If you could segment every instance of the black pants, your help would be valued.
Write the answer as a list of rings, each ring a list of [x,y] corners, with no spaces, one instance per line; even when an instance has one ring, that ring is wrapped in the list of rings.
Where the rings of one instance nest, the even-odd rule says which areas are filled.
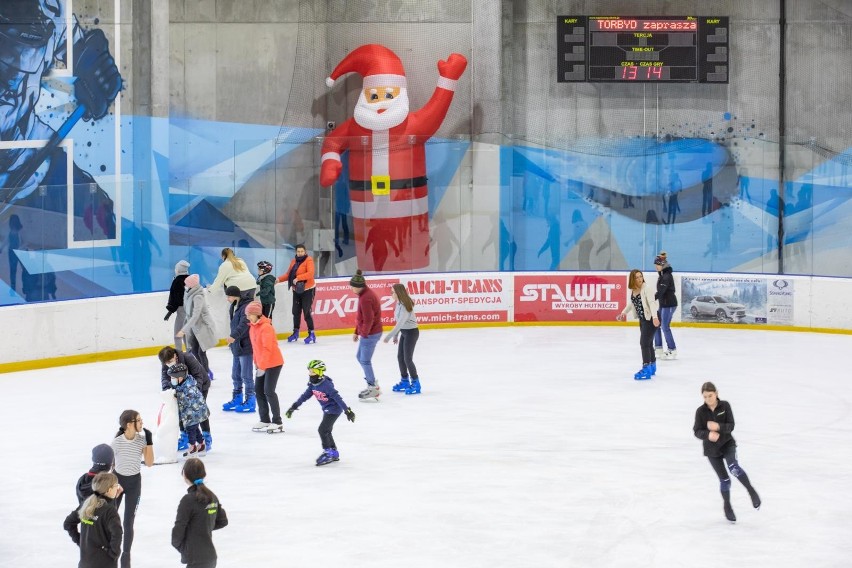
[[[190,349],[190,353],[197,359],[209,376],[209,362],[205,351],[202,350],[197,340],[194,336]]]
[[[266,423],[273,422],[277,424],[282,423],[279,401],[276,391],[277,384],[283,365],[280,365],[266,370],[263,376],[256,377],[255,384],[255,388],[260,421]],[[270,421],[270,409],[271,407],[272,419]]]
[[[271,320],[273,311],[274,311],[275,303],[270,303],[272,304],[262,304],[262,314]]]
[[[413,353],[417,342],[419,338],[419,329],[416,328],[412,329],[406,329],[400,330],[397,355],[401,378],[411,377],[413,379],[419,379],[418,374],[413,361]]]
[[[204,432],[210,432],[209,418],[201,422],[201,430]],[[202,394],[205,401],[206,402],[210,384],[208,381],[206,388],[202,389]]]
[[[126,498],[123,519],[123,541],[121,561],[122,568],[130,567],[130,552],[134,537],[134,527],[135,517],[141,497],[141,489],[142,483],[141,473],[129,476],[124,476],[120,474],[116,473],[119,483],[124,491],[115,499],[115,505],[117,510]]]
[[[319,427],[318,432],[320,436],[323,449],[337,449],[332,435],[333,426],[335,422],[340,416],[340,414],[334,414],[324,413],[323,418]]]
[[[640,343],[643,365],[646,365],[656,361],[653,345],[653,340],[656,328],[654,325],[652,320],[646,320],[644,317],[639,320],[640,326]]]
[[[314,330],[314,324],[311,311],[315,292],[315,288],[307,290],[300,294],[293,293],[293,305],[292,309],[293,319],[293,331],[299,331],[301,324],[301,317],[303,313],[306,324],[309,332]]]

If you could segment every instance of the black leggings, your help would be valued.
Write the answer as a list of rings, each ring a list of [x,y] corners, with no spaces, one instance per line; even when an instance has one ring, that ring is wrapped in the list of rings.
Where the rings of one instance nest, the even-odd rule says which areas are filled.
[[[319,427],[318,432],[320,436],[323,449],[336,449],[336,447],[332,434],[333,425],[340,416],[340,414],[334,414],[324,413],[323,418]]]
[[[135,517],[141,497],[141,490],[142,482],[141,473],[129,476],[124,476],[120,474],[116,473],[116,477],[123,490],[121,494],[115,499],[115,505],[117,510],[120,506],[122,502],[126,497],[123,520],[123,543],[121,561],[121,566],[124,567],[130,566],[130,552],[134,537],[134,525]]]
[[[749,480],[745,472],[738,464],[736,453],[736,446],[732,443],[727,444],[721,457],[707,457],[720,482],[720,490],[724,493],[730,490],[730,478],[729,473],[732,474],[740,480],[750,493],[753,491]],[[727,468],[724,464],[727,463]]]
[[[260,421],[266,423],[273,422],[277,424],[282,423],[279,401],[276,391],[277,384],[283,365],[280,365],[266,370],[263,376],[256,377],[255,384],[255,389],[258,405],[258,409]],[[270,422],[270,409],[271,407],[272,419]]]
[[[262,304],[262,314],[271,320],[273,311],[274,311],[275,303],[270,303],[272,304]]]
[[[209,362],[207,357],[206,352],[201,349],[196,337],[193,338],[192,344],[190,348],[190,352],[201,364],[205,372],[209,374]]]
[[[398,345],[398,351],[397,355],[401,378],[411,377],[413,379],[418,379],[418,374],[413,361],[413,353],[417,342],[419,338],[419,328],[412,329],[404,329],[400,331]]]
[[[653,343],[656,328],[654,325],[652,320],[647,320],[644,318],[639,319],[640,329],[640,343],[643,365],[647,365],[656,361]]]
[[[314,324],[311,311],[315,292],[315,288],[312,288],[300,294],[293,293],[293,304],[292,308],[293,320],[293,330],[298,331],[301,326],[301,317],[303,312],[308,331],[314,331]]]

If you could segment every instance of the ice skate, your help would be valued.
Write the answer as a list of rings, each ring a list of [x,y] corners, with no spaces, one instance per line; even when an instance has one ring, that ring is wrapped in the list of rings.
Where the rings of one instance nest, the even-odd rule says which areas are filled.
[[[202,434],[206,448],[207,453],[208,452],[212,450],[212,448],[213,442],[211,433],[208,431],[203,431]]]
[[[265,431],[270,434],[284,433],[283,424],[270,423]]]
[[[409,387],[404,391],[406,395],[416,395],[421,393],[421,387],[419,379],[415,379],[411,381],[411,382]]]
[[[725,502],[724,507],[724,511],[726,519],[732,523],[736,523],[736,517],[729,502]]]
[[[265,432],[267,429],[271,424],[272,423],[266,422],[261,421],[257,423],[252,427],[252,431],[259,432]]]
[[[254,413],[256,410],[256,397],[253,395],[246,398],[245,402],[234,408],[234,412],[247,413]]]
[[[662,346],[655,346],[654,350],[655,352],[655,358],[660,359],[664,357],[665,352]]]
[[[189,441],[188,436],[185,431],[181,431],[180,436],[178,442],[177,451],[182,452],[188,449],[189,445]]]
[[[316,343],[316,337],[313,331],[309,331],[308,335],[307,336],[304,340],[304,344],[309,344]]]
[[[656,372],[656,362],[653,362],[648,365],[649,371],[650,376],[655,376]]]
[[[360,400],[364,401],[377,402],[381,392],[378,382],[374,382],[376,383],[367,386],[367,388],[361,391],[358,396]]]
[[[749,495],[751,499],[754,508],[758,510],[760,509],[762,503],[760,498],[757,492],[753,488],[749,490]]]
[[[294,331],[289,337],[288,335],[287,341],[288,343],[297,342],[299,338],[299,332],[298,330],[294,330]]]
[[[667,360],[673,360],[677,359],[677,350],[675,349],[670,349],[672,350],[667,349],[663,354],[663,358]]]
[[[651,378],[650,369],[649,371],[649,366],[645,365],[638,372],[634,374],[634,380],[647,380]]]
[[[326,465],[335,461],[339,461],[339,453],[334,449],[325,449],[323,453],[318,457],[316,461],[316,465],[319,466]]]
[[[405,392],[410,386],[410,382],[408,377],[402,377],[399,383],[395,384],[392,388],[392,392]]]
[[[224,403],[222,407],[224,411],[234,411],[237,406],[241,405],[242,401],[242,393],[234,393],[232,400],[228,401],[229,402]]]

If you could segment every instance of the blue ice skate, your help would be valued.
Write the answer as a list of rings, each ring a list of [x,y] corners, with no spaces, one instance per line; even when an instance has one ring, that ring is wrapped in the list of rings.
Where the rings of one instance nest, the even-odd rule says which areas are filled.
[[[416,395],[421,393],[421,387],[419,379],[413,379],[409,387],[404,391],[406,395]]]
[[[232,400],[228,402],[223,404],[223,411],[233,411],[238,406],[242,405],[242,393],[238,392],[233,394]]]
[[[178,442],[177,449],[178,451],[182,452],[188,449],[189,445],[189,440],[188,436],[185,431],[181,431]]]
[[[307,336],[304,340],[304,344],[309,344],[316,343],[316,337],[313,331],[309,331],[308,335]]]
[[[634,380],[647,380],[651,378],[651,373],[649,365],[644,365],[641,370],[634,374]]]
[[[411,384],[408,377],[402,377],[399,383],[395,384],[392,388],[392,392],[403,392],[407,391]]]
[[[208,431],[203,431],[202,433],[204,441],[205,441],[206,451],[208,452],[212,450],[212,448],[213,442],[211,433]]]
[[[327,465],[328,464],[339,460],[339,452],[335,449],[328,448],[317,458],[316,463],[317,466]]]
[[[657,368],[656,367],[656,362],[653,362],[648,365],[648,366],[650,370],[650,376],[654,376],[656,373]]]
[[[234,412],[245,413],[254,413],[256,410],[256,398],[254,394],[246,398],[245,402],[234,408]]]
[[[298,341],[299,337],[299,332],[298,330],[294,330],[294,331],[287,339],[288,343],[294,342]]]

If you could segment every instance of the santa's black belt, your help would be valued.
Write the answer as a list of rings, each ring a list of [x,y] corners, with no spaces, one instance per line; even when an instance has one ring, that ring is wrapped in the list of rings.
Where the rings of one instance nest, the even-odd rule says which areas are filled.
[[[359,191],[385,191],[403,189],[410,189],[427,185],[427,177],[423,176],[412,178],[390,180],[389,176],[373,176],[373,180],[350,180],[349,185],[350,190]]]

